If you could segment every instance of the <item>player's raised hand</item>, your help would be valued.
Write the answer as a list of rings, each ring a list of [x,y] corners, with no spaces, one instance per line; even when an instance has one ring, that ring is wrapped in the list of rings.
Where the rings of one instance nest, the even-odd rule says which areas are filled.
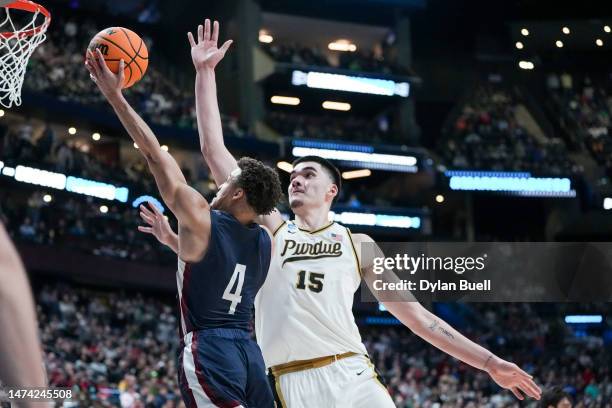
[[[495,359],[486,370],[492,378],[500,387],[511,390],[514,395],[520,400],[524,399],[523,393],[538,400],[541,398],[541,390],[533,380],[533,377],[521,369],[516,364],[500,359]]]
[[[196,70],[207,69],[214,69],[218,63],[222,60],[226,52],[232,43],[232,40],[228,40],[218,49],[219,22],[214,21],[211,34],[211,20],[206,18],[204,26],[199,25],[197,31],[197,43],[192,33],[188,32],[188,37],[191,48],[191,52],[192,60]]]
[[[161,213],[154,204],[149,202],[148,205],[150,209],[146,206],[142,204],[140,206],[140,216],[148,226],[138,226],[138,230],[143,233],[152,234],[161,243],[165,245],[171,246],[172,241],[175,234],[171,228],[168,221]]]
[[[90,73],[90,77],[96,84],[104,96],[109,99],[120,94],[125,80],[125,76],[124,72],[125,64],[122,59],[119,63],[119,69],[118,74],[114,74],[108,67],[99,49],[94,52],[88,49],[85,65]]]

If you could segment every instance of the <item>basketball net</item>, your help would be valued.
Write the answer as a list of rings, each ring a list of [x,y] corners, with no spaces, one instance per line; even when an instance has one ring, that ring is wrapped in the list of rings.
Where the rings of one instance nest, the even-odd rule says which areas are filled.
[[[29,0],[16,0],[4,6],[6,16],[3,16],[0,10],[0,104],[7,108],[21,105],[21,92],[28,61],[35,50],[46,38],[46,32],[51,20],[50,13],[43,7]],[[24,11],[32,13],[31,20],[21,27],[17,26],[10,13],[16,8],[22,15]],[[40,21],[40,16],[44,17],[44,21]]]

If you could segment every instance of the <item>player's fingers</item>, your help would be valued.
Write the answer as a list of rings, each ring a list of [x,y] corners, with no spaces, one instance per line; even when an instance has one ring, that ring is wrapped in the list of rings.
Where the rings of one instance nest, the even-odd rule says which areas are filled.
[[[196,46],[196,43],[192,33],[190,32],[187,33],[190,45],[192,48]]]
[[[153,229],[151,227],[139,226],[138,225],[138,230],[141,232],[151,234],[153,234]]]
[[[198,39],[198,43],[202,42],[203,40],[203,27],[200,23],[200,25],[198,25],[198,31],[197,29]]]
[[[98,74],[99,73],[103,72],[104,68],[107,68],[105,63],[104,58],[99,48],[95,52],[95,61],[97,65],[98,70]]]
[[[233,42],[233,40],[228,40],[222,45],[221,50],[224,55]]]
[[[143,221],[150,225],[153,225],[155,221],[153,220],[155,219],[141,212],[139,214]]]
[[[125,82],[125,63],[123,59],[121,59],[119,63],[119,73],[118,71],[119,78],[119,82],[123,85]]]
[[[534,382],[530,380],[526,380],[521,383],[521,389],[525,391],[530,397],[534,398],[539,399],[541,395],[541,390]]]
[[[204,30],[204,41],[206,41],[210,40],[211,32],[211,28],[210,19],[206,19],[205,21]]]
[[[139,207],[139,208],[141,211],[142,212],[148,216],[154,218],[155,214],[146,206],[143,204],[142,203]]]
[[[520,393],[516,387],[512,387],[511,390],[513,394],[514,394],[517,399],[521,400],[525,399],[524,398]]]
[[[151,202],[147,202],[149,207],[150,207],[155,216],[162,216],[161,212],[159,210],[156,205]]]
[[[218,21],[214,21],[213,26],[211,40],[212,41],[216,44],[218,40],[219,30],[219,25]]]
[[[88,57],[89,57],[86,62],[86,66],[90,72],[91,73],[95,76],[97,77],[98,76],[97,65],[96,57],[94,55],[89,49],[88,51]]]

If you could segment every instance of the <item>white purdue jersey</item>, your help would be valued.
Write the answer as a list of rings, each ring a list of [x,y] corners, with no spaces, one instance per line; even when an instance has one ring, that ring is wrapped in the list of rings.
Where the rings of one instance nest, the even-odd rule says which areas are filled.
[[[267,278],[255,300],[256,336],[267,367],[299,360],[304,360],[349,352],[366,354],[352,311],[354,294],[360,284],[361,278],[357,257],[350,232],[346,227],[334,223],[312,232],[299,229],[292,221],[283,224],[274,234],[275,246]]]

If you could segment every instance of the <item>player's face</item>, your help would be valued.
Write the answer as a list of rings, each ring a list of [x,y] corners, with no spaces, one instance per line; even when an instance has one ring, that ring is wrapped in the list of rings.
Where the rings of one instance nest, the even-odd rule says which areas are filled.
[[[564,398],[557,404],[556,408],[572,408],[572,404],[569,400],[568,398]]]
[[[331,200],[333,197],[330,193],[335,187],[329,176],[319,163],[313,162],[301,162],[293,170],[290,177],[289,190],[288,188],[289,203],[292,209],[298,209],[305,206],[318,206]]]
[[[231,174],[225,182],[219,186],[219,189],[210,204],[211,208],[214,209],[228,211],[231,205],[232,201],[232,197],[236,189],[236,184],[237,176]]]

